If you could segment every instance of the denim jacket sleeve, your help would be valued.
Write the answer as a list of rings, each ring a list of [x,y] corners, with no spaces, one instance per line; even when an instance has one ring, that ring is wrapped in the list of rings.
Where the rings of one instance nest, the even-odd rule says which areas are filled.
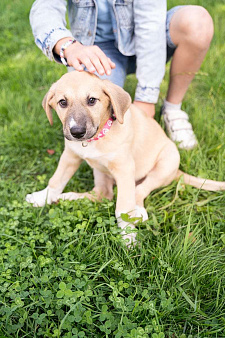
[[[157,102],[159,94],[159,88],[165,72],[166,56],[166,15],[167,9],[166,0],[134,0],[133,6],[134,10],[135,38],[135,49],[137,60],[137,67],[136,74],[138,81],[135,96],[135,100],[139,101],[155,103]]]
[[[61,0],[36,0],[33,4],[30,13],[30,22],[34,37],[35,37],[35,42],[37,45],[50,60],[57,59],[53,53],[53,49],[58,40],[67,37],[72,37],[72,33],[66,27],[66,19],[67,1]]]

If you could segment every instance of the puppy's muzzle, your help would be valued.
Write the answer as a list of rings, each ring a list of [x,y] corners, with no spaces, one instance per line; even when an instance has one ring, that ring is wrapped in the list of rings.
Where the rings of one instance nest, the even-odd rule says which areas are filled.
[[[73,137],[77,139],[79,139],[83,137],[85,135],[86,131],[86,127],[82,126],[73,126],[70,128],[70,132]]]

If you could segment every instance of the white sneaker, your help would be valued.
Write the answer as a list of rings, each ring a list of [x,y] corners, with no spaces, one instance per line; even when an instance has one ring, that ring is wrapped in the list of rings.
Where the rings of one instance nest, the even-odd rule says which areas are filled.
[[[166,110],[164,106],[162,108],[162,114],[168,136],[170,137],[172,141],[179,143],[178,147],[182,149],[188,149],[186,150],[192,149],[197,146],[198,143],[195,135],[193,131],[192,126],[189,120],[187,113],[181,110]]]

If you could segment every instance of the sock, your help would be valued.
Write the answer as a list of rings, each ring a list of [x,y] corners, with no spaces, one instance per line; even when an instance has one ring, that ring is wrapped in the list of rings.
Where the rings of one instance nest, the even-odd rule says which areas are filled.
[[[174,110],[180,110],[181,108],[182,102],[178,104],[174,104],[169,102],[168,101],[164,100],[164,108],[167,110],[171,110],[169,111]]]

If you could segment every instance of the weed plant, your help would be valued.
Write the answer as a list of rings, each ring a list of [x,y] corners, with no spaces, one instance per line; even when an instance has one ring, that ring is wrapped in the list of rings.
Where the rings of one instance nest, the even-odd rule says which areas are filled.
[[[206,192],[175,182],[168,186],[154,191],[145,201],[150,220],[138,225],[139,245],[129,251],[123,244],[114,216],[115,200],[95,203],[85,199],[71,202],[67,201],[41,208],[34,208],[25,202],[25,194],[44,188],[55,169],[63,148],[62,128],[55,115],[53,128],[50,126],[41,105],[41,101],[51,84],[67,71],[65,67],[48,61],[34,44],[28,19],[32,0],[2,0],[0,4],[0,46],[1,52],[0,75],[1,79],[0,118],[0,337],[62,337],[66,338],[85,337],[141,337],[163,338],[168,337],[225,337],[225,192]],[[181,151],[181,167],[184,171],[207,178],[224,180],[225,140],[224,116],[225,64],[224,26],[225,1],[197,0],[188,3],[204,5],[212,15],[215,26],[215,36],[203,65],[185,97],[184,109],[188,112],[200,145],[192,151]],[[92,170],[84,163],[65,190],[83,192],[93,188]],[[161,87],[161,94],[157,109],[157,120],[168,82],[168,69]],[[133,97],[136,80],[133,75],[128,77],[125,88]],[[179,3],[173,0],[168,5],[173,6]],[[54,154],[49,154],[48,149],[54,150]]]

